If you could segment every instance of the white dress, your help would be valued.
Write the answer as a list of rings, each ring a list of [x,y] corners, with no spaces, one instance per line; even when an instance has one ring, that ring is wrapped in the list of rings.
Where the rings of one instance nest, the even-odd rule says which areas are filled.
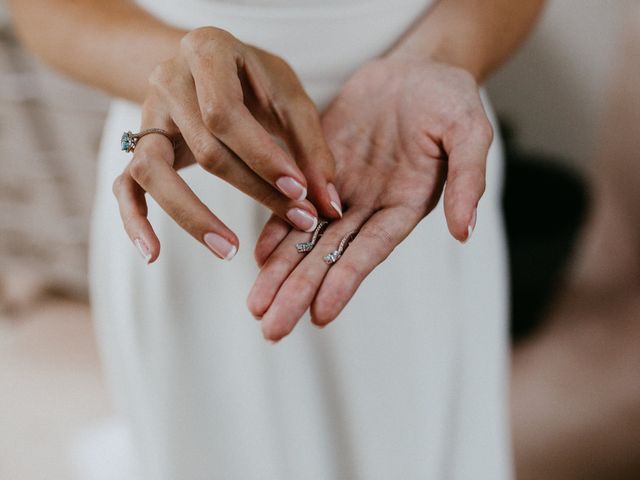
[[[139,106],[114,100],[105,129],[101,150],[92,236],[91,278],[94,313],[108,379],[118,407],[130,423],[142,478],[157,480],[331,480],[506,479],[511,477],[507,417],[506,255],[500,211],[502,161],[499,142],[493,143],[488,162],[488,188],[479,206],[477,228],[469,244],[461,245],[448,235],[441,203],[366,281],[340,317],[325,330],[314,329],[304,317],[292,334],[276,346],[263,341],[259,324],[250,315],[244,303],[257,271],[251,249],[267,215],[264,208],[196,166],[181,172],[193,189],[241,238],[241,250],[232,262],[221,262],[172,222],[151,199],[149,215],[163,246],[158,262],[147,267],[123,231],[111,185],[130,157],[119,151],[120,132],[140,126]],[[263,1],[145,0],[142,4],[161,19],[186,28],[211,24],[230,31],[242,40],[279,54],[293,66],[319,107],[325,105],[355,68],[386,50],[428,6],[428,0]]]

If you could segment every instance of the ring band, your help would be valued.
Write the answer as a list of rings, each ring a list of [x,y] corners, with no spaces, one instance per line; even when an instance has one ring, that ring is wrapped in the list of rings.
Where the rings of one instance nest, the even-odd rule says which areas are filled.
[[[312,250],[323,233],[324,229],[328,226],[328,222],[322,219],[318,224],[314,232],[310,241],[306,242],[302,242],[295,244],[296,248],[299,253],[306,253]]]
[[[149,128],[137,133],[133,133],[130,131],[124,132],[121,137],[121,150],[130,153],[134,151],[139,140],[146,135],[153,134],[160,134],[166,137],[171,143],[174,149],[175,147],[175,142],[171,135],[166,131],[162,129],[158,128]]]
[[[350,232],[342,238],[337,250],[329,253],[323,257],[324,261],[329,265],[335,264],[341,257],[348,246],[353,240],[357,234],[356,230]]]

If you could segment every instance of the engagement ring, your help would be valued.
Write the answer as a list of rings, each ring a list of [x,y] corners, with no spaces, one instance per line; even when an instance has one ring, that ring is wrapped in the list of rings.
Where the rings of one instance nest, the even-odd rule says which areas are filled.
[[[151,134],[160,134],[164,136],[171,141],[173,147],[175,148],[175,141],[168,132],[162,129],[158,128],[150,128],[137,133],[133,133],[130,131],[124,132],[121,137],[121,150],[130,153],[134,151],[138,142],[143,136]]]

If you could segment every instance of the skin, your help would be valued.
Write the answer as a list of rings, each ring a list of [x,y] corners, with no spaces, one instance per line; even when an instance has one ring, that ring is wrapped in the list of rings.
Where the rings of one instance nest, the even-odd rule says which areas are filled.
[[[601,147],[591,173],[592,201],[593,208],[585,225],[563,288],[559,293],[541,331],[514,349],[512,376],[512,425],[518,478],[524,480],[543,478],[551,480],[622,480],[638,478],[640,470],[640,382],[640,354],[637,346],[640,330],[640,174],[637,162],[640,145],[637,129],[640,122],[640,90],[637,80],[640,72],[640,7],[634,5],[625,17],[624,33],[618,49],[619,55],[609,95],[609,109],[603,123]]]
[[[308,230],[318,215],[331,219],[340,218],[341,204],[333,186],[334,162],[323,135],[319,115],[293,71],[281,58],[239,41],[227,32],[211,27],[182,31],[162,23],[129,1],[48,0],[46,9],[36,0],[16,0],[9,3],[15,25],[25,44],[54,67],[86,83],[118,96],[142,103],[141,129],[152,127],[165,129],[177,143],[175,151],[167,138],[157,134],[145,136],[138,143],[133,159],[113,184],[125,229],[150,263],[159,256],[160,243],[147,219],[145,193],[149,193],[172,218],[196,239],[208,247],[204,235],[215,234],[237,250],[240,240],[198,198],[175,170],[195,163],[246,193],[298,228]],[[283,178],[290,185],[293,179],[300,187],[295,189],[281,187]],[[272,135],[280,137],[289,148],[284,150],[273,140]],[[49,11],[56,11],[56,22],[50,22]],[[223,252],[213,250],[218,256],[229,259]]]
[[[312,323],[323,327],[336,318],[369,273],[389,255],[393,250],[435,206],[444,190],[444,209],[449,231],[455,239],[465,242],[475,226],[477,206],[485,187],[486,158],[492,139],[492,130],[480,100],[478,83],[516,47],[529,30],[542,5],[541,1],[522,2],[441,0],[384,56],[369,63],[357,70],[322,116],[323,129],[336,161],[336,186],[345,206],[345,216],[330,225],[313,251],[303,257],[290,246],[308,239],[308,235],[293,231],[276,217],[269,220],[256,246],[256,258],[261,270],[248,298],[248,307],[254,316],[261,319],[263,335],[269,340],[278,341],[290,333],[304,313],[310,309]],[[339,261],[329,268],[321,258],[335,248],[346,233],[358,230],[357,236]]]
[[[119,203],[124,226],[132,241],[138,241],[151,262],[157,258],[160,248],[159,241],[146,217],[145,192],[149,193],[172,218],[196,239],[206,245],[206,235],[214,234],[225,239],[232,250],[211,249],[221,258],[231,259],[240,242],[232,231],[201,202],[175,170],[196,163],[206,171],[226,181],[269,208],[282,219],[302,231],[314,230],[318,215],[316,208],[307,198],[307,190],[328,218],[340,218],[340,198],[333,194],[334,160],[324,139],[318,113],[293,71],[282,59],[239,41],[225,31],[212,27],[196,29],[182,37],[179,54],[156,67],[150,75],[147,96],[142,109],[142,128],[162,128],[179,141],[176,149],[163,135],[150,135],[142,138],[136,148],[132,161],[114,183],[114,192]],[[292,155],[276,144],[272,135],[284,139]],[[289,184],[289,188],[280,188],[282,180]]]
[[[383,57],[359,68],[321,118],[309,109],[309,102],[293,73],[279,58],[237,41],[230,35],[212,27],[184,33],[162,24],[124,0],[105,3],[95,0],[49,0],[60,20],[51,22],[38,0],[12,0],[11,5],[19,32],[32,49],[61,70],[114,94],[144,102],[142,127],[161,127],[181,137],[176,152],[162,135],[148,135],[141,140],[131,163],[114,184],[126,230],[151,262],[159,255],[159,242],[147,220],[144,193],[148,192],[181,225],[202,243],[211,232],[236,248],[239,240],[200,202],[173,170],[194,161],[271,207],[277,215],[269,221],[256,246],[256,258],[263,267],[248,300],[250,311],[262,318],[265,338],[276,341],[287,334],[310,306],[314,323],[324,326],[336,317],[364,279],[436,204],[445,185],[444,202],[448,228],[455,239],[466,242],[476,222],[476,206],[484,190],[485,161],[493,133],[479,98],[478,83],[513,51],[528,32],[542,6],[542,0],[511,1],[507,0],[439,0]],[[283,250],[303,237],[282,221],[293,206],[336,220],[341,214],[340,198],[348,209],[343,219],[334,222],[323,237],[320,245],[300,263],[298,255]],[[277,196],[276,179],[286,175],[301,181],[308,181],[311,204],[296,205]],[[353,229],[361,232],[337,265],[330,269],[317,257]],[[274,145],[266,133],[281,135],[295,156],[295,163]],[[132,61],[122,70],[121,51],[127,51]],[[221,104],[234,114],[225,117]],[[332,200],[332,181],[338,191]]]

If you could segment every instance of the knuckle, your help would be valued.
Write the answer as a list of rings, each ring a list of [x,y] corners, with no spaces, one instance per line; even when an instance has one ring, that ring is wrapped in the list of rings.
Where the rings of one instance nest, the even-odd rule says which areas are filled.
[[[142,186],[148,185],[151,177],[152,171],[152,160],[150,156],[142,152],[138,153],[140,154],[135,155],[131,163],[130,168],[130,173],[133,179]]]
[[[182,37],[180,45],[182,51],[189,55],[195,55],[197,56],[205,54],[205,50],[214,49],[218,49],[222,47],[227,47],[234,44],[236,41],[235,37],[227,31],[216,27],[207,26],[192,30]]]
[[[494,137],[494,130],[490,122],[486,118],[479,122],[477,128],[478,132],[481,137],[487,144],[492,144]]]
[[[211,131],[220,134],[222,134],[228,130],[231,124],[231,120],[229,112],[230,110],[228,103],[223,100],[214,98],[209,101],[207,105],[203,106],[201,112],[203,121],[206,127]]]
[[[115,178],[113,183],[112,184],[112,192],[117,199],[123,191],[124,184],[123,186],[124,181],[123,177],[124,176],[120,175]]]
[[[295,292],[301,297],[306,298],[313,298],[314,294],[315,294],[318,287],[318,283],[313,279],[306,275],[299,275],[292,283],[292,287]]]
[[[202,141],[196,148],[194,153],[196,160],[201,167],[207,171],[216,175],[220,175],[224,173],[223,168],[224,163],[222,160],[221,150],[215,142],[210,140],[211,141]]]
[[[359,234],[364,240],[368,240],[374,247],[373,248],[386,258],[396,245],[395,237],[390,232],[379,226],[374,229],[368,229]]]
[[[159,64],[154,68],[148,78],[148,82],[149,86],[152,90],[157,90],[161,91],[165,90],[167,86],[171,83],[171,81],[174,76],[172,73],[172,68],[169,61],[167,61]]]

